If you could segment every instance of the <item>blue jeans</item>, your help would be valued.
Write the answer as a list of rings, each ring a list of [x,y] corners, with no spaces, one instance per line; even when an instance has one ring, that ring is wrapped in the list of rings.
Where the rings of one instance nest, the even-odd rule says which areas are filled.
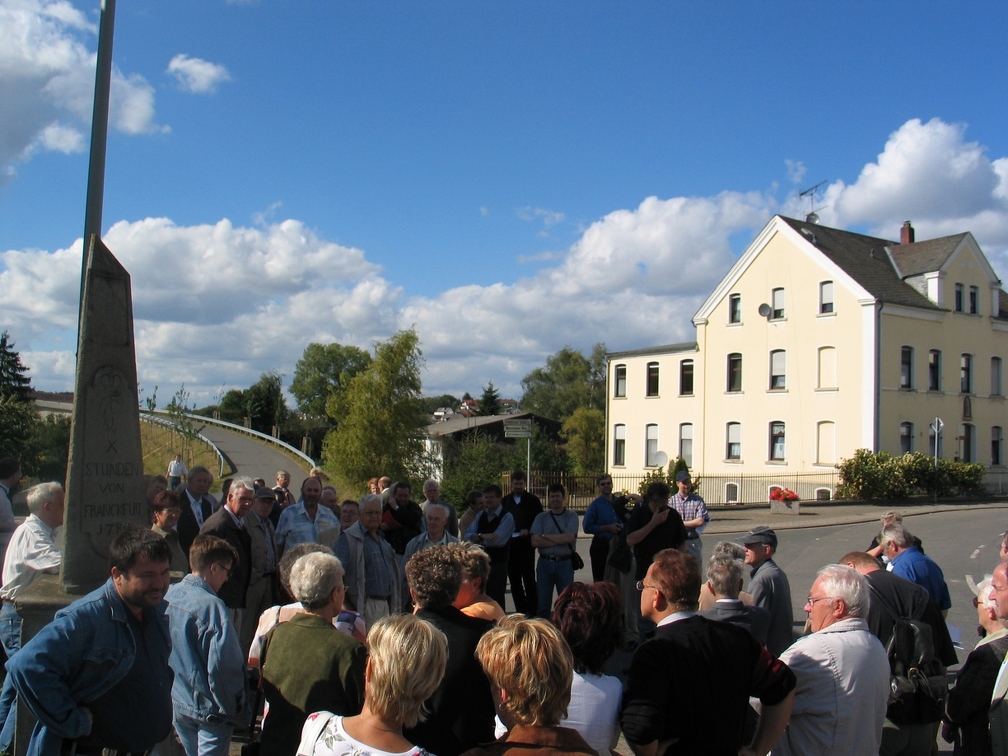
[[[538,601],[538,616],[549,619],[552,615],[554,585],[558,596],[568,585],[574,582],[574,572],[571,560],[554,561],[540,556],[537,563],[536,574]]]
[[[9,658],[15,654],[21,648],[21,633],[22,621],[15,609],[14,605],[5,601],[0,608],[0,640]]]
[[[233,730],[233,725],[217,724],[212,724],[176,714],[174,718],[174,727],[187,756],[228,756]]]

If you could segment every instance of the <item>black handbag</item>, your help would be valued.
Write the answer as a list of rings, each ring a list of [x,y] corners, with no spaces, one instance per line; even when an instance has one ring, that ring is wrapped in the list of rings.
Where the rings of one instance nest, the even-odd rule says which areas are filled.
[[[577,552],[574,544],[568,544],[571,551],[571,559],[574,572],[584,568],[585,564],[582,557]],[[558,530],[558,534],[562,534],[564,532],[558,521],[556,519],[552,512],[548,512]]]

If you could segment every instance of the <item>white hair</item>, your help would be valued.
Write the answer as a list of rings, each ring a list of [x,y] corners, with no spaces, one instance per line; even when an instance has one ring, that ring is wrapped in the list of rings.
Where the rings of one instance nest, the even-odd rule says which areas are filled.
[[[289,581],[292,594],[307,610],[314,611],[328,605],[332,592],[343,581],[344,571],[340,561],[332,554],[313,552],[300,557],[292,566]]]
[[[842,599],[846,606],[846,616],[860,618],[867,618],[870,602],[870,589],[867,579],[856,570],[846,565],[832,564],[820,569],[816,577],[821,580],[822,589],[828,597]]]
[[[63,488],[59,483],[53,482],[46,482],[34,486],[29,489],[26,494],[26,501],[29,511],[37,516],[43,510],[43,505],[47,502],[53,503],[57,498],[57,494],[63,492]]]
[[[251,477],[247,476],[238,476],[232,479],[232,482],[228,492],[229,494],[234,493],[240,488],[244,488],[253,493],[255,492],[255,486]]]

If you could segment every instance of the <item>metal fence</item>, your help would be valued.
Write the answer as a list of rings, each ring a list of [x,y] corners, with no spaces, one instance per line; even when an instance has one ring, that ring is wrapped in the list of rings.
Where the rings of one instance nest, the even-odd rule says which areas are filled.
[[[840,477],[835,469],[812,473],[782,473],[738,475],[706,475],[695,473],[693,479],[697,492],[703,497],[708,507],[729,507],[747,504],[767,504],[773,488],[787,488],[798,494],[801,501],[832,500],[835,496]],[[599,474],[583,475],[532,471],[529,476],[529,489],[545,502],[549,485],[554,482],[563,484],[567,492],[567,506],[578,512],[584,512],[592,500],[598,496],[596,481]],[[638,492],[645,475],[613,474],[614,491]],[[505,475],[501,487],[507,492],[510,486],[510,475]]]

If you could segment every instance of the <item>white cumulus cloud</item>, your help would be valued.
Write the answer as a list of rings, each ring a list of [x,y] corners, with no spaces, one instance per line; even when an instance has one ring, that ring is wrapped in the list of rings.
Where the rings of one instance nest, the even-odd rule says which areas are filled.
[[[196,400],[208,403],[221,387],[248,387],[263,371],[277,369],[289,378],[307,343],[335,341],[367,348],[401,328],[417,327],[426,360],[424,387],[427,394],[474,392],[492,379],[505,396],[520,396],[520,378],[566,344],[586,351],[599,340],[615,350],[693,340],[692,315],[734,261],[733,242],[751,239],[775,212],[801,217],[808,204],[792,194],[782,203],[768,193],[727,191],[708,197],[645,198],[636,208],[616,209],[587,226],[572,246],[546,254],[547,267],[513,283],[456,286],[431,297],[414,296],[390,283],[362,250],[329,242],[295,219],[241,228],[225,218],[209,225],[180,226],[163,217],[114,224],[104,240],[132,274],[140,383],[169,395],[184,381]],[[892,239],[905,219],[913,220],[920,238],[971,230],[998,270],[1008,270],[1008,157],[989,157],[985,148],[966,138],[965,126],[911,120],[895,131],[878,156],[850,182],[838,178],[826,188],[821,222],[843,228],[863,228]],[[0,329],[9,328],[41,388],[67,388],[72,380],[73,347],[66,336],[76,325],[80,262],[79,240],[59,251],[9,250],[0,254]],[[936,192],[944,193],[946,202],[932,201]],[[530,207],[530,219],[542,220]]]
[[[96,27],[66,0],[4,0],[0,5],[0,99],[3,103],[3,116],[0,120],[0,164],[6,177],[13,176],[13,166],[41,150],[72,152],[83,150],[85,133],[90,127],[95,71]],[[114,127],[131,134],[146,133],[161,129],[155,122],[154,90],[145,79],[137,74],[125,75],[113,66],[110,108],[110,122]]]
[[[220,83],[232,80],[226,68],[222,65],[180,53],[172,58],[167,68],[167,72],[173,75],[182,87],[188,91],[196,93],[214,93]]]

